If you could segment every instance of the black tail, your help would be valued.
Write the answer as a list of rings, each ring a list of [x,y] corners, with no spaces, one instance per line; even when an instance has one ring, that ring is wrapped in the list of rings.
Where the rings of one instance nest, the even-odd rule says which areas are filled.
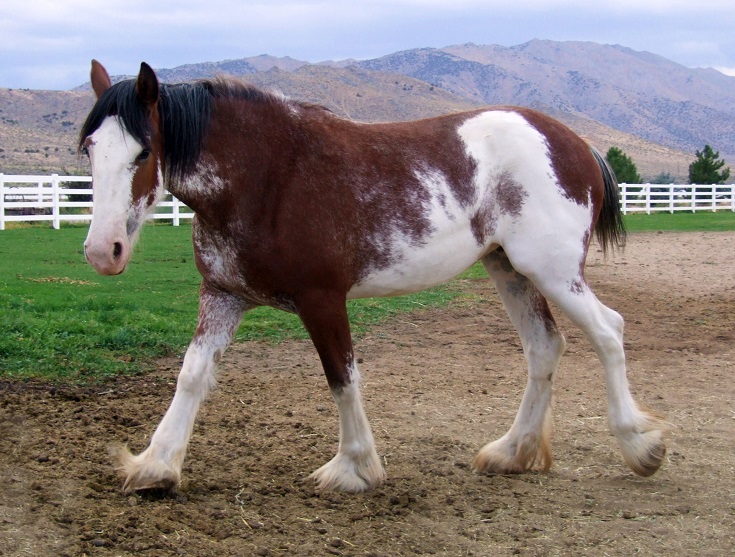
[[[625,245],[626,237],[626,232],[620,207],[620,199],[618,183],[614,172],[602,155],[594,147],[589,146],[602,172],[604,184],[603,204],[595,229],[596,236],[603,252],[607,253],[609,249],[620,248]]]

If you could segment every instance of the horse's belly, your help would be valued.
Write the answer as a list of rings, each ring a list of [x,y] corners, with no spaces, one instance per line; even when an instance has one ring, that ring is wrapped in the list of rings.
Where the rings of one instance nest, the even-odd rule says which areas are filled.
[[[392,264],[378,269],[370,270],[365,277],[352,287],[348,294],[348,299],[400,295],[420,291],[450,280],[473,264],[492,248],[485,245],[479,245],[468,227],[440,237],[433,238],[421,246],[406,245],[393,247]]]

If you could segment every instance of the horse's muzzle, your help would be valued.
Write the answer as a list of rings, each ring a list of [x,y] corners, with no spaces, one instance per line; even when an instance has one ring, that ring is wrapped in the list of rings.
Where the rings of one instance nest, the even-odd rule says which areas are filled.
[[[85,258],[95,269],[100,275],[117,275],[121,273],[125,270],[129,260],[131,252],[130,244],[127,238],[121,238],[110,241],[93,241],[88,238],[85,242],[84,247]]]

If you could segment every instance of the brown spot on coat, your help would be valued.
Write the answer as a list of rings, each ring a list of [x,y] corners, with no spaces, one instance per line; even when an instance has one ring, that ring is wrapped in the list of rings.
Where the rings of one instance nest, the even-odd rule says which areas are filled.
[[[528,193],[521,183],[514,180],[511,172],[505,171],[498,176],[495,184],[490,186],[489,190],[490,194],[470,220],[471,230],[478,245],[484,245],[488,237],[495,233],[499,216],[503,215],[513,217],[519,216]]]
[[[495,188],[495,197],[500,215],[519,216],[525,200],[528,194],[523,185],[513,179],[512,173],[506,171],[499,176]]]
[[[519,107],[514,109],[545,137],[553,168],[557,178],[557,183],[565,197],[581,205],[586,206],[591,196],[593,204],[596,208],[595,213],[599,212],[603,194],[603,187],[601,171],[586,142],[567,126],[545,114],[531,109]]]

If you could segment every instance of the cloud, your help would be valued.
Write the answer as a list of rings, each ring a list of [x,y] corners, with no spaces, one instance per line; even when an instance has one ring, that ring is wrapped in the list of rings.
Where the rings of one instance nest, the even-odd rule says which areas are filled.
[[[628,46],[636,50],[648,50],[691,66],[735,67],[735,46],[731,29],[735,28],[735,11],[730,0],[647,0],[598,0],[594,3],[582,0],[364,0],[355,3],[332,0],[163,0],[156,2],[137,0],[11,0],[0,3],[0,86],[20,87],[69,88],[87,80],[89,58],[98,57],[112,73],[132,73],[142,59],[157,67],[171,67],[187,63],[239,58],[266,53],[278,56],[288,56],[314,62],[327,59],[378,57],[402,49],[430,46],[437,47],[468,42],[513,46],[535,38],[558,40],[587,40]]]

